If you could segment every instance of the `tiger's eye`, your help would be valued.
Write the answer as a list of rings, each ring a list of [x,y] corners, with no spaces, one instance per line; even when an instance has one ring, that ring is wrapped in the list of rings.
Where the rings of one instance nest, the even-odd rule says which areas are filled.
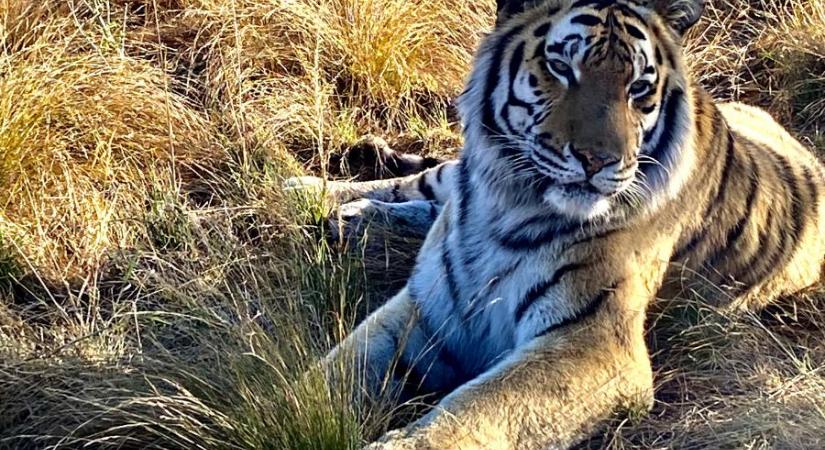
[[[651,89],[653,85],[649,81],[645,80],[639,80],[631,84],[629,91],[630,94],[635,97],[641,96],[648,93]]]
[[[568,64],[561,60],[557,59],[552,59],[548,61],[548,65],[551,70],[561,75],[565,75],[573,71]]]

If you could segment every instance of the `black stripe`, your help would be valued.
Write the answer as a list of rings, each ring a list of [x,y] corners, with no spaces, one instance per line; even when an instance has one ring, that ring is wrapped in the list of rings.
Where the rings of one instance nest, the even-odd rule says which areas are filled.
[[[588,267],[588,265],[583,263],[571,263],[559,267],[554,273],[551,278],[535,285],[530,289],[522,300],[518,304],[515,313],[515,319],[516,323],[520,322],[526,312],[535,302],[546,294],[549,289],[558,284],[563,276],[571,272]]]
[[[533,50],[532,59],[540,59],[544,61],[546,41],[545,39],[540,39],[536,45],[535,49]]]
[[[534,115],[534,104],[528,103],[519,98],[515,94],[515,83],[519,70],[524,58],[524,51],[525,43],[521,42],[516,48],[510,62],[508,75],[509,79],[507,93],[507,100],[505,104],[501,106],[499,113],[505,124],[510,135],[515,135],[519,133],[515,126],[510,120],[510,107],[514,106],[526,109],[528,115]]]
[[[611,41],[613,45],[612,51],[613,49],[614,54],[621,55],[623,58],[630,59],[630,55],[633,53],[630,47],[626,42],[612,38]]]
[[[615,4],[615,0],[578,0],[569,8],[573,9],[585,7],[589,7],[598,10],[606,8]]]
[[[420,174],[418,182],[418,189],[425,198],[426,200],[431,201],[436,199],[435,194],[432,188],[426,180],[426,174]]]
[[[473,191],[473,188],[470,182],[470,178],[468,166],[469,163],[466,158],[462,158],[458,165],[458,185],[459,189],[458,212],[458,225],[460,229],[465,227],[469,216]]]
[[[820,190],[820,185],[816,182],[823,182],[822,178],[817,179],[817,177],[825,174],[822,169],[823,169],[818,160],[813,161],[814,167],[812,169],[815,173],[811,173],[808,166],[805,166],[805,173],[808,180],[809,188],[811,189],[812,199],[812,207],[813,211],[812,215],[817,221],[820,216],[819,212],[821,207],[822,192]]]
[[[461,247],[464,249],[461,256],[461,263],[463,268],[465,272],[482,256],[483,252],[483,247],[479,245],[470,245],[472,246]]]
[[[639,103],[643,103],[649,101],[655,94],[658,89],[658,80],[654,80],[652,84],[653,88],[651,89],[646,93],[634,99],[635,102]],[[631,80],[628,80],[628,84],[629,82]]]
[[[537,135],[537,139],[544,149],[548,150],[561,160],[566,160],[565,156],[560,149],[556,148],[553,144],[553,135],[548,132],[543,132]],[[542,119],[536,121],[537,124],[543,122],[544,118],[540,118]]]
[[[695,101],[694,109],[694,113],[696,118],[695,122],[696,134],[697,137],[701,138],[705,136],[705,129],[703,121],[704,117],[704,103],[702,100],[701,96],[697,95]]]
[[[550,167],[558,170],[564,172],[568,172],[568,169],[553,161],[546,156],[541,153],[542,152],[533,151],[532,154],[539,162],[544,164]],[[552,146],[551,149],[552,151]]]
[[[443,170],[446,165],[447,164],[441,164],[436,170],[436,179],[438,183],[442,183],[442,174]]]
[[[642,170],[649,180],[656,180],[655,176],[673,169],[670,165],[674,162],[668,157],[668,153],[674,151],[674,141],[676,140],[678,128],[676,123],[682,119],[679,114],[679,109],[684,102],[684,91],[678,88],[674,88],[670,93],[667,98],[659,113],[660,117],[657,123],[663,120],[662,127],[662,132],[656,145],[652,152],[647,153],[650,157],[659,162],[661,166],[657,164],[649,164],[642,168]],[[660,127],[657,125],[654,130]],[[648,139],[646,135],[646,143]]]
[[[739,289],[747,289],[751,287],[745,283],[745,279],[750,277],[758,263],[767,256],[776,252],[777,245],[771,246],[770,238],[786,234],[774,229],[776,223],[774,209],[768,208],[766,214],[766,218],[763,227],[758,236],[757,247],[753,253],[744,261],[740,261],[728,271],[732,279],[745,284]]]
[[[649,144],[652,140],[658,130],[664,126],[665,124],[662,119],[667,120],[666,113],[666,104],[669,100],[669,96],[667,96],[663,91],[662,95],[662,99],[665,104],[660,107],[658,116],[654,125],[650,130],[645,130],[643,140],[644,144]],[[668,77],[666,78],[664,84],[666,90],[669,81]]]
[[[515,82],[521,65],[524,61],[524,53],[525,43],[521,42],[516,48],[510,61],[509,74],[508,95],[507,106],[516,106],[526,109],[529,115],[533,115],[535,105],[525,101],[515,96]],[[509,121],[509,112],[505,106],[505,118],[510,128],[513,128]]]
[[[566,44],[562,42],[563,43],[558,43],[548,44],[546,48],[546,52],[549,53],[563,54],[565,49]]]
[[[590,316],[594,315],[611,294],[618,288],[619,282],[617,282],[610,287],[602,290],[592,299],[587,304],[584,309],[580,310],[574,315],[548,327],[536,335],[537,338],[548,334],[558,329],[574,324],[583,320]]]
[[[563,219],[555,214],[547,214],[549,215],[540,214],[532,217],[526,220],[520,222],[512,229],[518,230],[522,230],[528,227],[537,225],[546,226],[549,224],[552,226],[556,226]]]
[[[723,203],[727,190],[727,186],[731,167],[735,158],[735,140],[733,136],[729,131],[727,135],[728,142],[725,160],[723,164],[721,176],[718,183],[715,183],[716,191],[712,200],[708,198],[708,202],[702,216],[703,217],[702,226],[694,236],[684,245],[676,251],[672,257],[672,261],[682,261],[684,257],[695,250],[697,246],[707,238],[711,228],[711,217],[717,209],[723,207]]]
[[[503,247],[509,250],[516,251],[524,251],[533,250],[551,244],[556,238],[565,236],[578,228],[571,227],[566,229],[562,229],[551,227],[539,233],[533,238],[521,233],[515,236],[512,235],[496,236],[498,243]]]
[[[677,66],[676,60],[674,56],[670,51],[666,50],[665,53],[667,59],[671,67],[675,69]]]
[[[549,32],[552,25],[552,22],[548,22],[541,25],[534,30],[533,35],[536,37],[545,37]]]
[[[506,128],[505,132],[509,135],[515,135],[518,133],[510,122],[509,115],[509,110],[510,104],[508,99],[501,107],[498,113],[500,118],[501,116]],[[508,97],[512,95],[508,92]]]
[[[783,156],[769,149],[765,149],[765,153],[770,156],[772,161],[776,164],[777,174],[790,195],[788,200],[791,205],[791,209],[785,208],[786,213],[783,221],[779,225],[782,231],[780,241],[773,251],[762,259],[759,264],[752,266],[745,283],[748,288],[758,285],[780,270],[784,269],[787,263],[796,251],[798,246],[800,237],[805,225],[804,207],[799,186],[795,174],[789,161]]]
[[[581,229],[582,224],[574,222],[562,222],[559,218],[555,217],[537,216],[522,222],[508,231],[502,230],[494,230],[492,233],[493,238],[503,247],[509,250],[516,251],[527,251],[537,249],[553,242],[557,238],[564,237]],[[536,224],[543,224],[544,220],[547,222],[546,226],[533,237],[529,236],[529,230],[524,230]]]
[[[599,17],[587,14],[582,14],[571,19],[570,22],[573,24],[580,24],[591,27],[604,24],[603,22]]]
[[[664,48],[664,54],[671,68],[676,69],[677,67],[676,58],[671,50],[667,48]]]
[[[809,202],[806,202],[813,206],[816,211],[819,195],[817,186],[814,179],[814,175],[810,168],[804,164],[802,165],[803,173],[803,178],[806,183],[810,196]]]
[[[664,118],[665,122],[663,131],[654,151],[650,153],[650,156],[662,163],[666,152],[671,149],[676,133],[676,122],[679,118],[678,109],[682,104],[684,97],[684,91],[678,88],[674,88],[669,94],[664,105],[665,116]]]
[[[745,203],[745,208],[742,215],[736,223],[729,229],[725,239],[724,246],[717,248],[711,256],[707,259],[709,268],[714,268],[725,259],[732,258],[731,252],[735,252],[734,248],[749,223],[753,213],[754,204],[759,190],[760,175],[756,161],[750,156],[751,166],[751,180]]]
[[[729,181],[730,172],[733,161],[736,157],[735,147],[736,141],[732,133],[728,131],[727,136],[728,144],[726,147],[726,154],[721,176],[719,177],[718,188],[713,203],[719,204],[722,200]],[[712,205],[707,205],[709,209]]]
[[[665,47],[664,48],[657,46],[657,52],[663,53],[668,62],[672,68],[677,68],[676,60],[674,55],[669,48]],[[649,25],[650,29],[654,35],[655,39],[659,42],[666,42],[662,37],[662,32],[658,26],[654,23]],[[657,53],[657,60],[662,55]]]
[[[483,129],[498,135],[505,134],[496,123],[495,116],[495,106],[493,100],[493,95],[500,81],[500,71],[504,57],[506,51],[514,37],[518,35],[524,28],[520,26],[514,28],[504,35],[494,44],[493,57],[490,59],[482,106],[483,112]]]
[[[509,67],[509,74],[508,72],[509,80],[510,92],[512,92],[512,88],[515,82],[520,67],[522,63],[524,58],[524,54],[525,42],[520,42],[516,47],[510,60]]]
[[[450,252],[447,246],[447,242],[445,240],[442,244],[442,253],[441,261],[444,269],[448,287],[448,292],[451,297],[450,301],[454,304],[460,300],[458,285],[456,281],[453,264]]]

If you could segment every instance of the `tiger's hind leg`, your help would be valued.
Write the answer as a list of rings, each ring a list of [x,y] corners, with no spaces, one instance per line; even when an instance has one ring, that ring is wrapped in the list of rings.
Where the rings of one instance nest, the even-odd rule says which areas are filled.
[[[398,203],[416,200],[432,201],[442,204],[449,199],[457,169],[458,161],[453,159],[414,175],[396,178],[359,182],[324,180],[315,176],[292,177],[285,181],[286,190],[303,191],[317,191],[322,192],[336,204],[342,204],[361,199],[370,199],[390,203]]]
[[[365,231],[372,230],[417,239],[423,238],[452,192],[459,161],[438,162],[438,160],[392,151],[381,138],[367,137],[351,148],[349,157],[345,156],[340,164],[359,167],[345,167],[344,172],[357,173],[360,179],[386,175],[411,174],[406,176],[368,181],[329,181],[316,177],[296,177],[286,180],[286,189],[294,191],[318,191],[327,197],[331,204],[338,207],[338,211],[329,217],[331,236],[335,241],[358,242],[365,238]]]

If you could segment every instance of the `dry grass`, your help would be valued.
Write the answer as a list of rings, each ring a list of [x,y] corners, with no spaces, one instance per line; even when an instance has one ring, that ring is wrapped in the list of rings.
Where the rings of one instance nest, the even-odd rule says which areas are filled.
[[[716,0],[689,41],[689,50],[694,69],[703,83],[717,98],[743,101],[767,108],[786,125],[798,131],[817,144],[822,144],[822,125],[825,121],[822,92],[825,87],[825,34],[825,2],[818,0],[784,0],[775,2],[740,0]]]
[[[492,22],[493,1],[421,0],[0,0],[0,389],[0,448],[213,448],[350,449],[387,427],[388,416],[376,413],[363,419],[342,398],[330,397],[315,376],[301,376],[371,305],[381,301],[361,259],[326,246],[319,227],[298,225],[319,221],[324,212],[317,200],[285,198],[279,187],[282,177],[306,168],[325,174],[330,160],[364,133],[377,133],[402,148],[437,154],[460,144],[452,107],[479,36]],[[819,293],[755,317],[734,319],[697,308],[672,308],[651,334],[659,382],[657,406],[651,416],[615,423],[589,445],[610,448],[822,448],[825,431],[825,320]],[[717,97],[742,99],[768,107],[784,122],[824,149],[825,1],[716,0],[690,42],[694,67]],[[389,250],[390,266],[405,257]]]

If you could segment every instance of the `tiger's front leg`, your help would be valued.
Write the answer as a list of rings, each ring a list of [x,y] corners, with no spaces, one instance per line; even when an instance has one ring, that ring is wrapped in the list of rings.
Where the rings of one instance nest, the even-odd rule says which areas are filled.
[[[454,385],[452,381],[456,376],[452,369],[441,364],[437,359],[441,342],[425,332],[420,323],[420,310],[409,293],[408,289],[404,288],[360,323],[353,331],[324,358],[323,366],[331,382],[340,386],[350,386],[354,388],[353,399],[356,405],[370,404],[374,399],[386,406],[402,402],[405,390],[414,397],[442,390],[444,383]],[[441,215],[436,221],[432,231],[437,234],[443,233],[446,216]],[[426,241],[422,251],[432,251],[438,244],[432,241]]]
[[[621,279],[611,288],[603,290],[595,296],[599,301],[569,319],[537,333],[536,337],[521,346],[505,359],[445,397],[430,413],[401,431],[392,432],[367,448],[371,450],[388,449],[565,449],[585,438],[601,423],[622,408],[650,408],[652,404],[652,372],[644,338],[645,308],[652,296],[649,279],[640,277]]]

